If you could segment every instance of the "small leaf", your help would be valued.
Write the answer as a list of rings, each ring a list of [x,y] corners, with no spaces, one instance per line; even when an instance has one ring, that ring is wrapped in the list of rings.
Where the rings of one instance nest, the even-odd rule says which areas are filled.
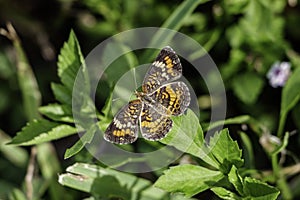
[[[214,187],[210,189],[218,196],[222,199],[229,200],[242,200],[243,198],[238,196],[238,195],[231,191],[221,187]]]
[[[248,196],[252,198],[250,199],[257,200],[276,200],[279,194],[280,193],[278,189],[267,184],[256,179],[250,178],[251,177],[246,177],[244,180],[244,193]]]
[[[63,104],[71,105],[72,103],[72,95],[71,90],[70,90],[65,86],[61,84],[53,83],[51,83],[51,88],[54,94],[55,98],[55,99]]]
[[[167,194],[161,190],[153,187],[150,181],[125,173],[117,171],[110,169],[103,168],[99,166],[81,163],[77,163],[67,168],[68,173],[59,175],[59,183],[66,186],[82,191],[91,193],[93,196],[97,196],[106,199],[114,197],[118,198],[127,199],[141,199],[145,200],[152,199],[157,200],[166,198]]]
[[[48,104],[47,106],[43,106],[39,108],[39,112],[46,116],[47,117],[55,121],[68,122],[72,123],[74,121],[72,117],[72,112],[70,106],[66,105],[54,104]]]
[[[240,150],[238,145],[236,141],[233,141],[229,134],[228,129],[223,129],[221,132],[217,133],[211,138],[210,137],[209,149],[211,150],[209,155],[213,157],[218,161],[221,168],[220,168],[225,174],[228,173],[231,168],[232,165],[236,165],[238,167],[242,166],[243,162],[243,159],[241,158],[242,154],[242,151]]]
[[[234,184],[233,185],[240,195],[243,195],[243,183],[242,178],[238,173],[237,168],[233,165],[229,173],[228,174],[228,178],[230,183]]]
[[[97,125],[95,124],[87,131],[86,132],[72,147],[67,149],[64,156],[64,159],[70,158],[71,157],[79,152],[83,149],[85,145],[91,143],[92,140],[95,134],[98,129]]]
[[[22,128],[21,132],[18,132],[16,136],[15,136],[9,144],[20,145],[32,145],[50,141],[59,139],[73,134],[77,132],[77,129],[71,126],[52,122],[42,119],[38,120],[34,120],[28,123],[27,124],[26,126]]]
[[[110,94],[108,98],[107,98],[104,106],[101,111],[101,114],[102,112],[104,118],[106,118],[110,116],[111,116],[111,111],[110,113],[111,109],[112,103],[113,92],[110,92]]]
[[[73,89],[74,82],[76,78],[79,69],[84,62],[83,61],[84,59],[81,52],[80,48],[79,43],[74,32],[72,30],[71,32],[68,41],[64,43],[64,45],[60,52],[60,54],[58,58],[58,75],[60,78],[62,82],[69,90]]]
[[[239,133],[242,141],[243,157],[245,160],[245,168],[249,169],[253,169],[255,168],[254,161],[254,153],[251,141],[249,137],[246,133],[240,131]]]
[[[154,186],[158,187],[169,192],[183,192],[186,196],[190,197],[203,191],[211,187],[225,176],[219,171],[213,171],[203,167],[194,165],[187,164],[185,165],[181,165],[172,167],[164,172],[164,175],[160,176],[158,180],[155,182]]]
[[[246,104],[251,104],[255,103],[257,99],[263,88],[264,82],[261,77],[254,73],[246,72],[248,73],[245,73],[235,77],[232,81],[232,87],[235,94],[240,100]]]

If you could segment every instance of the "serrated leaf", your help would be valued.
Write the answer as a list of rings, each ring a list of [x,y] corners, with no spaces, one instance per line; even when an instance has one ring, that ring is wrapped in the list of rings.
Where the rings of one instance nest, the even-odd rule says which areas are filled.
[[[206,149],[204,144],[204,140],[203,131],[200,125],[199,121],[197,117],[192,110],[188,109],[186,114],[176,117],[172,117],[173,121],[173,126],[171,130],[168,134],[164,139],[160,140],[161,143],[166,144],[172,146],[181,151],[187,153],[191,154],[202,159],[210,165],[215,166],[215,162],[210,159],[206,154]]]
[[[59,183],[66,186],[82,191],[90,193],[94,196],[105,198],[120,197],[118,198],[135,200],[140,199],[146,200],[151,199],[165,199],[167,195],[166,193],[158,189],[153,187],[150,181],[125,173],[117,171],[110,169],[100,167],[100,166],[81,163],[77,163],[67,168],[67,173],[59,176]]]
[[[219,169],[223,171],[224,173],[228,173],[231,168],[232,165],[236,165],[238,167],[242,166],[243,162],[243,159],[241,158],[242,154],[242,151],[240,150],[238,145],[236,141],[233,141],[229,134],[228,129],[223,129],[223,130],[218,133],[217,133],[212,137],[210,138],[209,147],[210,151],[209,156],[211,156],[215,158],[219,163]]]
[[[210,189],[218,196],[222,199],[229,200],[242,200],[243,198],[238,196],[238,195],[231,191],[227,189],[220,187],[215,187]]]
[[[236,166],[233,165],[229,173],[228,174],[228,178],[229,182],[233,185],[240,195],[243,195],[243,183],[242,178],[239,174],[237,169]]]
[[[72,112],[70,107],[69,105],[51,104],[46,105],[48,106],[43,106],[39,108],[39,112],[49,118],[55,121],[68,122],[72,123],[73,122],[74,122],[72,115]]]
[[[232,88],[235,94],[240,100],[246,104],[251,104],[255,103],[263,88],[264,82],[261,77],[254,73],[248,72],[247,73],[241,74],[240,75],[235,77],[232,81]]]
[[[38,120],[34,120],[30,122],[24,127],[22,129],[12,140],[9,144],[20,145],[32,145],[59,139],[73,134],[76,133],[77,129],[71,126],[52,122],[42,119]]]
[[[95,134],[98,129],[97,124],[94,124],[91,128],[87,130],[84,134],[72,147],[67,149],[65,153],[64,158],[65,159],[69,158],[81,151],[85,146],[87,144],[91,143],[92,140]]]
[[[155,182],[154,186],[158,187],[169,192],[179,192],[183,193],[187,196],[190,197],[201,192],[206,190],[211,187],[225,176],[219,171],[215,171],[199,166],[187,164],[183,165],[176,166],[164,171],[164,175],[160,176],[158,180]]]
[[[60,77],[61,81],[68,89],[72,91],[74,83],[75,80],[80,67],[84,64],[84,59],[81,52],[80,48],[79,43],[74,32],[72,31],[71,30],[70,35],[68,41],[64,43],[64,45],[60,52],[60,54],[58,57],[58,76]]]
[[[279,194],[280,193],[278,189],[267,184],[256,179],[250,178],[251,177],[246,177],[244,180],[244,192],[246,195],[247,196],[254,200],[276,200]]]
[[[55,98],[55,99],[63,104],[71,105],[72,103],[72,95],[71,90],[70,90],[65,86],[61,84],[53,83],[51,83],[51,88],[54,94]]]

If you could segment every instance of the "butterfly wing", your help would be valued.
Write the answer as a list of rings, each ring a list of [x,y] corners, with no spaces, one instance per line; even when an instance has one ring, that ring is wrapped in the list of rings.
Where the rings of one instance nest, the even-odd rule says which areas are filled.
[[[140,114],[142,110],[142,102],[139,100],[135,100],[131,101],[120,110],[116,115],[111,123],[106,130],[104,134],[104,139],[107,141],[118,144],[126,144],[133,143],[138,137],[138,121]]]
[[[163,115],[159,113],[151,106],[147,104],[144,104],[141,114],[140,119],[140,123],[141,133],[144,138],[148,140],[159,140],[165,137],[170,130],[171,130],[173,122],[170,118],[170,116]]]
[[[174,50],[170,47],[166,47],[161,50],[159,54],[155,60],[151,65],[143,80],[142,91],[145,93],[151,93],[165,83],[168,82],[175,80],[181,77],[182,73],[182,66],[178,57]]]
[[[169,83],[164,85],[160,87],[152,93],[148,95],[151,99],[153,99],[156,105],[152,106],[159,112],[163,114],[169,115],[173,115],[177,116],[183,114],[189,105],[191,100],[190,94],[189,90],[187,86],[184,82],[179,81],[177,82]]]

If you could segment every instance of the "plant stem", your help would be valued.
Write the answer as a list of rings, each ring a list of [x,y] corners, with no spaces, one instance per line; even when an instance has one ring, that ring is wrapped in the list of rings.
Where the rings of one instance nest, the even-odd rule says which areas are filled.
[[[279,166],[277,154],[271,156],[272,162],[272,164],[273,172],[275,176],[277,181],[276,180],[277,185],[280,190],[282,194],[283,199],[287,200],[291,200],[293,198],[292,195],[291,191],[289,187],[283,174],[279,172],[281,171],[281,169],[280,164]]]
[[[285,123],[287,115],[287,113],[285,112],[284,112],[280,113],[280,115],[279,126],[277,132],[277,137],[281,138],[282,136]]]

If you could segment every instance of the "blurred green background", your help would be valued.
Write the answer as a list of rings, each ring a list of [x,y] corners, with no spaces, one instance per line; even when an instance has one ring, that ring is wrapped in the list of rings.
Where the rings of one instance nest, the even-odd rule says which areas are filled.
[[[226,1],[197,1],[191,13],[171,27],[197,40],[209,53],[219,68],[226,86],[228,107],[227,116],[232,117],[244,114],[249,114],[266,126],[271,133],[276,133],[279,117],[281,93],[282,88],[272,88],[269,84],[265,74],[276,61],[286,61],[291,62],[292,70],[300,67],[300,25],[300,6],[297,0],[230,0]],[[0,0],[0,27],[5,28],[7,22],[11,22],[16,30],[21,40],[23,48],[34,73],[42,96],[42,106],[55,100],[50,88],[50,82],[58,82],[57,69],[57,57],[63,44],[67,39],[71,29],[76,33],[84,55],[88,54],[96,45],[105,39],[119,32],[139,27],[161,27],[184,1],[174,0],[163,1],[155,0],[84,0],[80,1],[66,0],[26,0],[22,1],[12,0]],[[0,35],[0,127],[1,131],[0,172],[0,187],[5,188],[9,191],[13,188],[22,188],[30,150],[29,146],[12,152],[18,154],[16,161],[11,159],[16,155],[8,155],[9,150],[4,150],[3,144],[11,139],[27,122],[17,76],[16,63],[16,56],[12,42]],[[209,118],[209,107],[204,102],[208,95],[203,84],[199,84],[199,77],[194,77],[192,73],[188,71],[186,75],[197,93],[202,112],[203,121]],[[63,161],[64,150],[78,139],[74,136],[54,142],[53,153],[57,155],[63,169],[73,160]],[[300,130],[300,108],[298,104],[288,116],[285,131]],[[300,136],[296,133],[290,143],[290,152],[300,152]],[[256,166],[259,169],[270,167],[270,163],[265,160],[265,155],[258,155]],[[249,135],[253,140],[254,145],[258,145],[258,137],[249,130]],[[42,196],[47,199],[48,192],[44,192]],[[231,126],[233,130],[241,128],[238,126]],[[100,98],[104,104],[106,95]],[[239,85],[245,85],[244,90],[240,89]]]

